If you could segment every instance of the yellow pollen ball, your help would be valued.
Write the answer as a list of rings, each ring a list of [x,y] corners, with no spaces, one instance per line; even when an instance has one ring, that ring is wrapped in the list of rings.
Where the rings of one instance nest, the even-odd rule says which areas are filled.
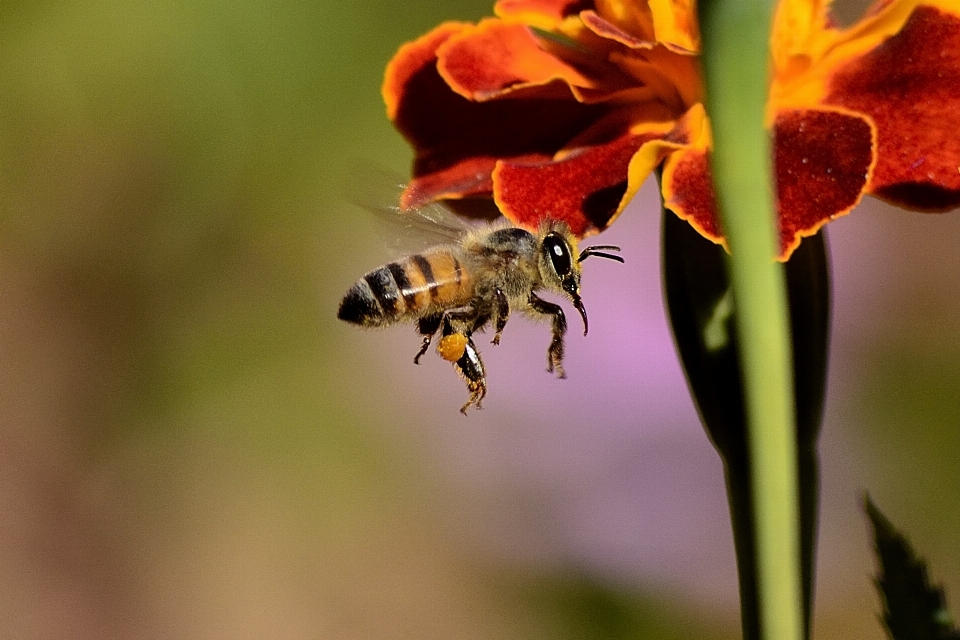
[[[468,340],[466,336],[458,333],[455,333],[442,337],[437,346],[437,351],[442,358],[451,362],[455,362],[463,356]]]

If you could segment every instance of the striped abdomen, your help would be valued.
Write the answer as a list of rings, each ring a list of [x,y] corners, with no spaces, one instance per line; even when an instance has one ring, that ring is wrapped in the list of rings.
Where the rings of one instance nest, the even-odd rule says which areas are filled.
[[[364,326],[380,326],[400,320],[421,316],[433,311],[465,303],[472,295],[471,279],[460,260],[451,249],[443,248],[408,257],[388,264],[367,274],[353,285],[341,302],[338,314],[338,319]]]

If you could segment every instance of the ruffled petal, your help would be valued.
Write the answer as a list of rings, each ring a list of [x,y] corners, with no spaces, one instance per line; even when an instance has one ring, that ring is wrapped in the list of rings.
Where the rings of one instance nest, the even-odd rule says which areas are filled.
[[[466,27],[450,37],[437,49],[438,71],[454,92],[474,101],[485,101],[517,90],[536,87],[541,88],[553,82],[594,89],[595,84],[571,65],[548,53],[541,47],[538,39],[526,25],[489,18],[472,27]],[[571,97],[571,92],[558,86],[558,91],[550,93],[559,97]],[[537,95],[545,95],[542,90]]]
[[[873,148],[874,132],[868,120],[862,116],[837,111],[800,110],[781,113],[775,124],[775,173],[777,189],[781,252],[779,258],[786,261],[804,236],[812,235],[827,222],[849,212],[860,200],[874,163]],[[703,144],[692,144],[672,154],[665,163],[662,184],[665,205],[693,226],[704,237],[726,245],[719,219],[708,160],[708,147]]]
[[[779,75],[789,74],[795,58],[801,58],[804,64],[811,63],[811,52],[817,48],[814,41],[825,32],[828,21],[829,0],[781,0],[777,5],[771,30],[771,51],[773,64]]]
[[[566,222],[575,235],[582,237],[606,228],[622,208],[628,188],[628,169],[632,158],[645,143],[663,135],[653,132],[641,134],[628,133],[605,144],[584,148],[577,152],[566,154],[562,160],[535,163],[499,162],[493,174],[495,202],[502,213],[519,226],[535,229],[543,219],[552,219]]]
[[[577,15],[582,11],[592,9],[594,4],[591,0],[498,0],[495,5],[494,12],[498,17],[517,20],[542,29],[549,30],[554,28],[566,19]]]
[[[631,48],[651,48],[657,44],[652,38],[648,39],[631,33],[602,17],[594,10],[580,12],[580,17],[586,27],[596,35],[619,43]]]
[[[700,45],[696,17],[696,5],[694,0],[648,0],[652,12],[655,40],[670,49],[678,52],[691,54],[700,51]]]
[[[698,104],[685,115],[668,137],[676,146],[664,163],[661,178],[661,189],[664,205],[693,226],[700,234],[716,243],[725,243],[719,224],[711,174],[709,170],[708,155],[712,143],[709,125],[703,106]]]
[[[836,70],[872,51],[901,30],[917,0],[878,0],[858,23],[842,31],[834,23],[830,13],[828,0],[782,0],[778,6],[771,39],[772,60],[775,69],[768,108],[768,118],[771,123],[780,109],[815,108],[822,104],[828,93],[828,83]]]
[[[708,148],[687,146],[671,154],[665,163],[661,180],[661,189],[665,206],[682,219],[688,222],[704,237],[716,243],[726,245],[719,222],[718,211],[708,159]]]
[[[420,176],[415,176],[409,181],[400,197],[400,206],[404,209],[417,209],[437,200],[471,198],[491,195],[493,190],[492,173],[498,159],[492,155],[480,157],[466,157],[449,166],[423,172]],[[549,161],[550,155],[539,156],[521,156],[526,161]]]
[[[775,125],[775,165],[781,244],[781,259],[785,260],[799,244],[802,237],[812,235],[827,222],[848,213],[859,203],[873,167],[875,157],[873,153],[875,132],[867,119],[856,114],[819,110],[798,110],[780,113]]]
[[[388,66],[383,90],[388,112],[398,129],[415,148],[414,178],[403,197],[403,206],[414,207],[439,198],[454,198],[491,193],[490,173],[498,159],[536,159],[551,158],[571,140],[611,110],[610,106],[582,104],[571,98],[564,100],[541,97],[473,102],[453,92],[437,70],[436,51],[449,38],[471,26],[448,22],[420,39],[402,47]]]
[[[435,65],[437,48],[453,35],[471,26],[469,23],[455,22],[446,22],[419,38],[402,46],[387,65],[383,85],[381,90],[389,119],[395,120],[401,99],[407,91],[407,86],[413,77],[422,72],[425,67]]]
[[[631,48],[648,47],[659,44],[673,51],[686,54],[693,54],[699,50],[699,44],[694,3],[689,0],[652,0],[639,2],[620,0],[597,0],[595,10],[584,10],[580,15],[585,24],[598,35],[615,40]]]
[[[619,216],[650,174],[668,154],[695,141],[699,144],[709,145],[709,132],[702,105],[697,105],[678,122],[645,122],[622,128],[628,121],[612,117],[580,139],[584,145],[561,150],[551,162],[500,162],[494,172],[494,198],[500,210],[517,224],[535,229],[545,217],[565,221],[576,235],[583,237],[604,230]]]
[[[631,35],[641,41],[656,42],[656,36],[654,28],[654,18],[652,9],[648,2],[644,1],[614,0],[599,0],[595,1],[596,9],[596,14],[605,21],[614,25],[620,30]]]
[[[960,8],[953,2],[953,9],[922,5],[913,10],[900,32],[860,58],[840,67],[830,80],[827,102],[867,115],[875,124],[877,131],[877,165],[868,189],[870,193],[909,209],[943,211],[960,206],[960,59]]]
[[[695,104],[702,102],[703,92],[698,60],[696,56],[680,54],[661,46],[657,46],[649,50],[634,52],[630,56],[614,51],[609,57],[611,62],[635,78],[635,84],[638,88],[651,95],[653,99],[668,106],[678,117]]]

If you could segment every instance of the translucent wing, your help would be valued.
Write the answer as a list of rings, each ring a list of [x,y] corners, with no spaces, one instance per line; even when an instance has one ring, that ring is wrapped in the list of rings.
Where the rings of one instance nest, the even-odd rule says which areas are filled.
[[[373,214],[379,220],[387,244],[393,251],[405,253],[431,245],[456,243],[467,233],[477,228],[477,224],[472,224],[460,217],[449,208],[441,203],[434,203],[419,209],[403,210],[397,205],[404,185],[399,178],[382,169],[360,168],[354,171],[353,184],[349,189],[353,203]]]
[[[412,239],[421,238],[434,244],[456,242],[464,235],[477,227],[459,217],[449,208],[441,203],[433,203],[422,208],[413,210],[404,210],[395,205],[373,211],[375,215],[386,220],[389,225],[398,225],[402,235]]]

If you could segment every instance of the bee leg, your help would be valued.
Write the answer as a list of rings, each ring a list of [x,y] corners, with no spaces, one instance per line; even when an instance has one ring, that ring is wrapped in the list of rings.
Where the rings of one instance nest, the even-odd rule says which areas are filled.
[[[559,305],[546,301],[531,293],[529,299],[530,307],[535,311],[542,314],[552,316],[552,339],[548,349],[548,372],[555,373],[560,378],[566,378],[562,365],[564,353],[564,336],[567,328],[567,324],[563,310]]]
[[[420,357],[424,355],[430,346],[432,339],[439,329],[443,318],[443,314],[436,314],[423,317],[418,320],[418,331],[420,335],[424,336],[421,347],[414,359],[414,364],[419,364]]]
[[[482,408],[481,403],[486,394],[486,380],[484,366],[472,339],[468,338],[464,352],[460,359],[454,363],[455,368],[467,384],[470,396],[467,402],[461,407],[460,412],[466,415],[469,407],[473,404],[478,409]]]
[[[478,351],[472,340],[472,333],[486,324],[490,318],[488,314],[478,312],[475,305],[458,310],[444,312],[442,319],[442,337],[438,346],[441,357],[452,361],[457,372],[466,382],[470,393],[468,401],[459,409],[465,416],[471,404],[481,409],[481,403],[486,394],[486,384],[485,369]]]
[[[443,330],[442,335],[449,335],[453,333],[460,333],[469,336],[475,331],[480,328],[489,321],[489,315],[480,314],[474,306],[467,306],[458,309],[445,312],[443,316]]]
[[[494,306],[493,311],[495,334],[492,340],[492,344],[499,345],[502,332],[508,320],[510,309],[507,297],[499,287],[494,290],[493,301]]]

